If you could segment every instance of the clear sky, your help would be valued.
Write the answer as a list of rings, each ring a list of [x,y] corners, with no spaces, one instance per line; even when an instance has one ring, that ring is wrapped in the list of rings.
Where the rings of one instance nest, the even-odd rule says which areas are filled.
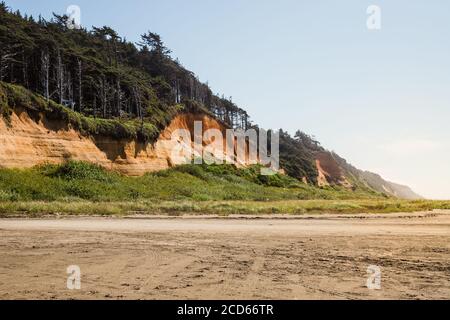
[[[265,0],[135,0],[119,1],[97,0],[5,0],[8,6],[36,16],[50,17],[51,12],[64,13],[69,5],[78,5],[81,9],[81,22],[85,27],[109,25],[129,40],[138,41],[139,35],[149,30],[159,33],[167,45],[186,67],[196,73],[202,81],[208,81],[213,91],[233,97],[233,101],[249,112],[255,122],[266,128],[282,128],[292,133],[299,129],[314,135],[327,148],[335,151],[359,168],[376,172],[389,180],[409,185],[417,192],[429,198],[450,198],[450,1],[446,0],[317,0],[313,1]],[[381,30],[368,30],[366,26],[368,6],[373,4],[381,7]]]

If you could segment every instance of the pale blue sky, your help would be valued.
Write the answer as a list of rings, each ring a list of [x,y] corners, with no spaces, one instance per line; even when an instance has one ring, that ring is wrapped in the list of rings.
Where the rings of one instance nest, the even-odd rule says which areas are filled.
[[[292,133],[299,129],[316,136],[326,148],[332,149],[359,168],[374,171],[393,181],[406,184],[423,195],[432,198],[450,198],[450,2],[445,0],[360,0],[326,1],[198,0],[167,0],[163,1],[135,0],[120,1],[52,0],[7,0],[8,5],[23,12],[50,17],[52,11],[64,14],[68,5],[75,4],[81,8],[83,26],[110,25],[129,40],[137,41],[140,34],[148,30],[160,33],[167,45],[186,67],[196,73],[202,81],[208,81],[215,92],[223,93],[249,112],[255,122],[266,128],[283,128]],[[380,31],[369,31],[366,26],[366,8],[374,3],[382,9],[382,24]]]

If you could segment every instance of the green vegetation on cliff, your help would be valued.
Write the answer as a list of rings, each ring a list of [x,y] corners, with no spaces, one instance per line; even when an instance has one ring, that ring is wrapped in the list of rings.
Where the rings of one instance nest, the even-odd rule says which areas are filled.
[[[91,164],[80,162],[68,162],[61,165],[45,165],[28,169],[0,169],[0,217],[21,216],[36,216],[62,214],[103,215],[154,214],[178,215],[183,214],[287,214],[332,213],[398,212],[426,211],[436,209],[450,209],[450,202],[424,201],[406,201],[389,198],[373,192],[361,190],[352,192],[338,187],[319,188],[300,183],[295,179],[283,175],[261,176],[258,166],[240,170],[230,165],[218,166],[186,165],[163,171],[147,174],[142,177],[127,177]]]
[[[351,192],[340,187],[319,188],[301,183],[294,179],[284,175],[262,176],[258,166],[242,169],[238,169],[230,165],[186,165],[163,171],[147,174],[141,177],[127,177],[92,164],[70,161],[61,165],[45,165],[29,169],[0,169],[0,201],[29,201],[33,200],[54,201],[60,200],[75,201],[83,200],[96,201],[168,200],[192,200],[197,201],[220,200],[244,200],[261,201],[314,199],[384,198],[381,194],[364,190]]]
[[[179,112],[200,112],[210,115],[231,128],[259,129],[257,125],[252,123],[246,111],[222,95],[214,94],[207,83],[202,83],[195,74],[182,66],[178,59],[174,59],[158,34],[150,31],[142,34],[140,43],[129,42],[108,26],[76,29],[68,27],[68,16],[56,14],[48,21],[40,17],[23,16],[20,12],[13,12],[1,1],[0,6],[0,118],[8,123],[13,112],[25,111],[36,121],[42,113],[49,119],[57,120],[64,126],[73,128],[86,136],[108,136],[115,139],[133,139],[152,143]],[[129,178],[107,173],[112,184],[106,187],[98,181],[65,180],[46,175],[42,168],[22,171],[2,171],[2,178],[9,176],[12,180],[0,181],[0,200],[14,198],[30,200],[41,199],[46,200],[70,197],[99,201],[127,200],[131,197],[138,199],[186,199],[203,200],[252,199],[332,199],[373,197],[386,190],[385,186],[392,186],[386,193],[393,195],[416,197],[408,188],[385,182],[381,177],[359,171],[346,164],[337,156],[333,156],[343,170],[342,174],[354,185],[352,192],[335,186],[325,189],[317,188],[318,172],[315,161],[318,153],[327,152],[314,138],[300,131],[292,136],[280,129],[280,165],[289,177],[280,176],[250,179],[241,172],[223,172],[211,181],[199,178],[197,170],[212,173],[206,168],[175,169],[159,180],[158,174],[150,174],[142,178]],[[197,175],[179,171],[190,170]],[[311,185],[298,183],[305,180]],[[12,182],[8,188],[6,181]],[[14,172],[18,180],[14,181]]]
[[[182,66],[178,59],[174,59],[158,34],[149,31],[143,34],[138,44],[127,41],[111,28],[106,26],[89,29],[72,29],[67,27],[68,16],[55,14],[49,22],[41,17],[24,16],[19,12],[12,12],[3,1],[0,5],[0,83],[0,113],[6,119],[15,107],[27,107],[29,112],[34,109],[45,112],[47,116],[63,120],[84,134],[102,134],[117,138],[137,138],[151,142],[155,141],[159,134],[170,122],[176,114],[183,111],[208,113],[232,128],[258,128],[251,120],[246,111],[222,95],[214,94],[207,83],[202,83],[195,74]],[[316,183],[318,174],[315,167],[313,154],[320,146],[307,135],[300,132],[293,138],[283,131],[280,140],[280,161],[287,174],[298,179],[306,178],[311,183]]]
[[[178,105],[183,104],[186,109],[199,108],[214,114],[223,121],[234,127],[249,127],[248,114],[229,99],[213,94],[207,84],[200,82],[194,73],[184,68],[177,60],[172,58],[159,35],[150,31],[142,34],[141,41],[137,44],[127,41],[109,26],[76,29],[68,27],[69,17],[55,14],[49,22],[41,17],[37,19],[10,10],[5,3],[0,2],[0,81],[21,85],[27,89],[42,96],[46,100],[52,100],[84,115],[97,118],[126,120],[135,119],[152,124],[158,130],[162,130],[179,110]]]
[[[159,135],[159,131],[153,124],[135,119],[110,119],[96,118],[92,116],[87,116],[72,110],[51,100],[47,101],[42,97],[27,90],[21,86],[0,82],[0,113],[4,120],[8,123],[11,115],[14,110],[21,109],[25,109],[28,114],[38,117],[41,112],[49,119],[59,120],[66,125],[68,125],[77,130],[82,134],[88,136],[94,136],[99,135],[108,136],[117,139],[137,139],[143,141],[155,141]],[[181,104],[176,110],[182,110]]]

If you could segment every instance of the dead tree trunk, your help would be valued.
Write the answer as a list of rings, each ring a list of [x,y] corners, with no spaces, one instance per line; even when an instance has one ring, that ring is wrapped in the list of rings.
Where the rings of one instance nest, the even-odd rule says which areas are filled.
[[[119,116],[121,115],[121,89],[119,76],[117,76],[116,81],[116,115]]]
[[[66,89],[67,87],[68,104],[69,104],[71,109],[74,110],[74,108],[73,85],[72,76],[70,71],[68,71],[67,74],[67,82],[65,85]]]
[[[59,103],[62,104],[63,102],[63,92],[64,86],[63,82],[64,74],[62,60],[60,50],[58,50],[57,57],[57,64],[56,68],[57,68],[56,72],[57,78],[57,90],[59,98]]]
[[[135,87],[133,87],[132,92],[134,99],[136,107],[136,113],[137,117],[139,117],[142,121],[143,117],[143,114],[141,106],[141,100],[139,90]]]
[[[77,58],[77,80],[78,98],[78,108],[81,113],[82,110],[82,63],[80,58]]]
[[[103,114],[103,118],[107,118],[106,105],[106,87],[105,80],[103,77],[100,81],[100,85],[101,105]]]
[[[41,54],[41,79],[42,83],[43,93],[44,96],[47,101],[49,100],[49,78],[50,60],[49,53],[46,51],[42,51]]]
[[[23,79],[23,83],[26,88],[29,88],[28,73],[28,63],[25,55],[25,51],[23,49],[22,52],[22,65]]]

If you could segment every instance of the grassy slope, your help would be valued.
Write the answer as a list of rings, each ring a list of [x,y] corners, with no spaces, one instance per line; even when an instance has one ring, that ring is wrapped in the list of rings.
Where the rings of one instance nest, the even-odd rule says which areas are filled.
[[[350,192],[338,187],[334,188],[322,189],[300,183],[290,177],[281,175],[267,176],[260,176],[258,166],[245,169],[237,169],[230,165],[217,166],[219,165],[187,165],[160,172],[147,174],[142,177],[127,177],[114,172],[107,171],[95,165],[81,162],[69,162],[63,165],[46,165],[29,169],[0,169],[0,200],[7,201],[30,201],[34,200],[53,201],[69,200],[74,201],[84,200],[95,201],[164,200],[168,201],[185,200],[203,201],[214,200],[241,200],[266,201],[312,199],[380,198],[380,194],[363,192]]]
[[[416,201],[404,201],[386,198],[378,194],[363,191],[351,192],[338,188],[321,189],[302,184],[291,178],[279,175],[269,177],[259,176],[259,168],[237,169],[232,166],[184,166],[139,177],[126,177],[113,172],[109,172],[97,166],[80,162],[70,162],[61,166],[50,165],[20,170],[0,169],[0,216],[23,214],[30,216],[45,214],[96,214],[101,215],[139,213],[153,214],[157,213],[170,214],[193,213],[228,214],[254,214],[281,213],[296,214],[322,212],[402,212],[434,209],[435,208],[450,209],[450,202]]]

